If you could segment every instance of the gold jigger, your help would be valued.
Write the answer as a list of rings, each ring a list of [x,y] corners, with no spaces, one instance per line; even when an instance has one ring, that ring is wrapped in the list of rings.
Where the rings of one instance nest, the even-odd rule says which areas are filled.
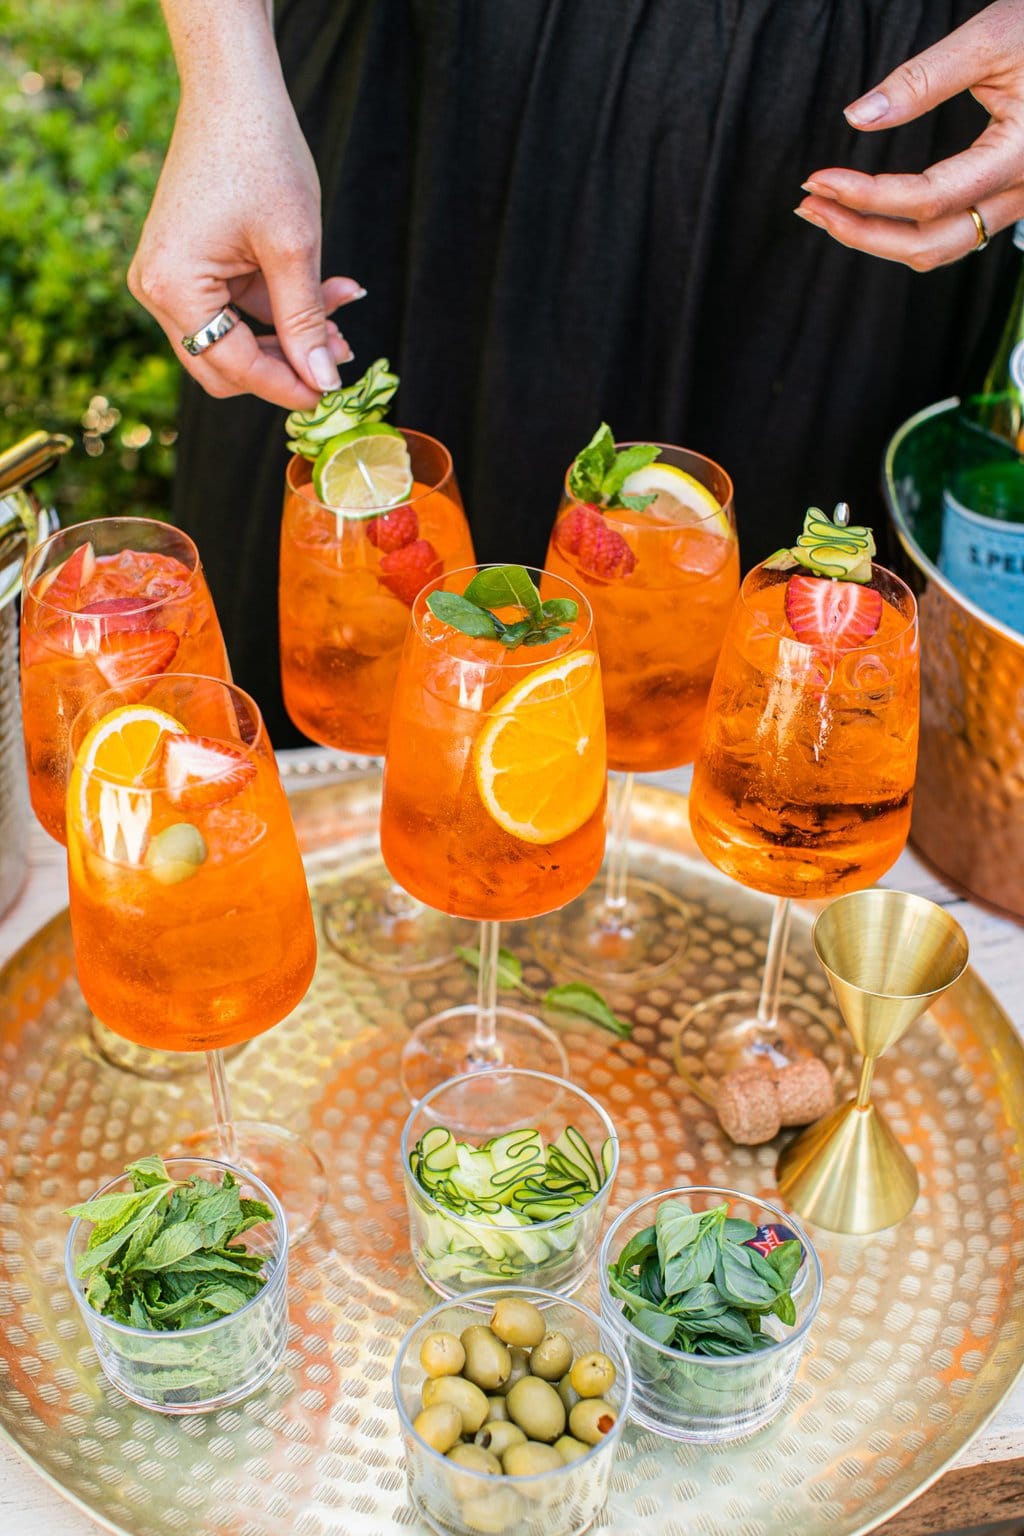
[[[863,1063],[857,1096],[805,1130],[786,1147],[778,1161],[777,1180],[780,1194],[800,1216],[830,1231],[863,1235],[894,1225],[910,1212],[918,1196],[918,1178],[912,1163],[869,1094],[876,1061],[928,1007],[949,989],[967,967],[968,943],[962,928],[945,910],[920,896],[887,889],[870,889],[838,897],[817,917],[812,934],[814,947]]]

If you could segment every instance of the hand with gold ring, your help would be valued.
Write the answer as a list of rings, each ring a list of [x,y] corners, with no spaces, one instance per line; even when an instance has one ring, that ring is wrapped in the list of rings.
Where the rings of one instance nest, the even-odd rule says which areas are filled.
[[[849,124],[870,133],[908,122],[967,89],[989,113],[989,124],[971,146],[917,174],[868,174],[843,167],[814,171],[802,188],[808,195],[795,210],[799,217],[821,228],[845,246],[901,263],[917,271],[928,271],[985,248],[991,235],[1024,217],[1024,0],[997,0],[939,42],[909,60],[844,110]]]
[[[313,160],[286,92],[270,24],[267,0],[238,0],[210,6],[209,0],[165,0],[164,8],[181,80],[180,102],[171,142],[128,278],[131,293],[160,323],[182,363],[210,395],[220,398],[249,393],[288,408],[308,408],[339,382],[337,366],[353,354],[330,314],[364,293],[358,281],[341,275],[320,279],[321,222],[319,185]],[[246,316],[273,330],[258,336]]]

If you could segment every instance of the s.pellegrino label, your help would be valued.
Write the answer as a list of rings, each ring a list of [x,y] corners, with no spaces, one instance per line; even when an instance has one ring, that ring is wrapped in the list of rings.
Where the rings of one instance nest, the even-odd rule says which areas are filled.
[[[1024,500],[1017,503],[1016,517],[1006,504],[1006,466],[993,465],[988,485],[983,472],[977,469],[944,488],[941,548],[938,562],[940,571],[964,597],[998,620],[1024,633]],[[1013,478],[1024,493],[1024,474]],[[1000,505],[1000,512],[993,516],[989,507],[994,502]]]

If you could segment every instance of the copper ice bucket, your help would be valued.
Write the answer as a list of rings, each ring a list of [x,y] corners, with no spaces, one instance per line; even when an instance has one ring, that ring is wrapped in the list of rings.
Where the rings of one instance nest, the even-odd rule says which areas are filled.
[[[884,490],[901,549],[904,574],[918,597],[922,647],[921,733],[911,839],[926,859],[958,886],[1017,917],[1024,918],[1024,636],[986,614],[959,593],[937,569],[941,524],[941,492],[952,465],[954,420],[959,401],[950,398],[916,414],[901,426],[887,447],[884,466]]]

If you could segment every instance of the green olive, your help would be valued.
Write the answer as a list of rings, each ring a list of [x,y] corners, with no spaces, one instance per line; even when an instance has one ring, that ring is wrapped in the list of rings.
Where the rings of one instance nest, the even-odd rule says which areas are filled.
[[[616,1372],[614,1364],[608,1356],[598,1351],[577,1358],[570,1371],[570,1383],[581,1398],[603,1397],[612,1387],[616,1379]]]
[[[520,1527],[521,1502],[509,1488],[498,1488],[481,1496],[467,1501],[461,1507],[460,1513],[463,1523],[471,1530],[490,1536],[504,1536]]]
[[[529,1476],[561,1470],[565,1464],[561,1456],[554,1446],[531,1440],[511,1446],[502,1456],[502,1466],[505,1473],[510,1476]]]
[[[556,1389],[568,1413],[578,1400],[580,1395],[571,1384],[571,1372],[568,1372],[558,1381]]]
[[[508,1347],[486,1325],[472,1325],[463,1330],[460,1339],[465,1355],[463,1375],[486,1392],[493,1392],[503,1387],[511,1375],[512,1361]]]
[[[496,1303],[490,1322],[491,1330],[506,1344],[532,1348],[541,1342],[545,1333],[545,1322],[541,1311],[530,1302],[514,1297],[501,1299]]]
[[[467,1469],[471,1473],[497,1477],[503,1470],[497,1456],[479,1446],[459,1442],[448,1451],[446,1459],[458,1467]],[[446,1478],[452,1495],[460,1501],[479,1497],[482,1492],[479,1476],[453,1473]]]
[[[617,1416],[615,1408],[602,1398],[584,1398],[574,1406],[569,1415],[569,1431],[573,1437],[590,1445],[597,1444],[613,1426]]]
[[[458,1337],[448,1332],[437,1332],[429,1335],[424,1340],[420,1350],[420,1363],[430,1378],[460,1374],[465,1363],[465,1351]]]
[[[554,1387],[537,1376],[528,1376],[516,1383],[507,1394],[506,1401],[511,1420],[524,1430],[529,1439],[551,1443],[564,1432],[566,1423],[566,1410]]]
[[[156,880],[166,885],[177,884],[194,876],[207,857],[207,845],[199,829],[191,823],[183,822],[170,825],[153,837],[147,848],[144,862]]]
[[[530,1374],[529,1355],[525,1348],[518,1346],[510,1346],[511,1368],[510,1375],[500,1389],[501,1395],[507,1396],[510,1389],[517,1381]]]
[[[553,1447],[559,1454],[564,1464],[568,1464],[589,1452],[590,1446],[568,1434],[562,1436],[555,1442]]]
[[[508,1413],[504,1395],[492,1395],[488,1397],[489,1413],[489,1421],[508,1421]]]
[[[452,1404],[461,1415],[462,1427],[461,1432],[471,1437],[488,1418],[489,1410],[486,1396],[479,1387],[459,1376],[445,1376],[426,1380],[422,1395],[424,1409],[440,1403]]]
[[[530,1353],[530,1369],[533,1375],[549,1381],[556,1381],[569,1372],[573,1362],[573,1352],[571,1344],[562,1333],[547,1333],[543,1339]]]
[[[413,1427],[423,1440],[434,1449],[444,1454],[454,1446],[462,1434],[462,1419],[459,1410],[451,1403],[439,1402],[423,1409],[413,1421]]]
[[[526,1442],[527,1436],[519,1426],[508,1420],[490,1420],[479,1429],[474,1438],[475,1444],[488,1450],[499,1458],[510,1445]]]

